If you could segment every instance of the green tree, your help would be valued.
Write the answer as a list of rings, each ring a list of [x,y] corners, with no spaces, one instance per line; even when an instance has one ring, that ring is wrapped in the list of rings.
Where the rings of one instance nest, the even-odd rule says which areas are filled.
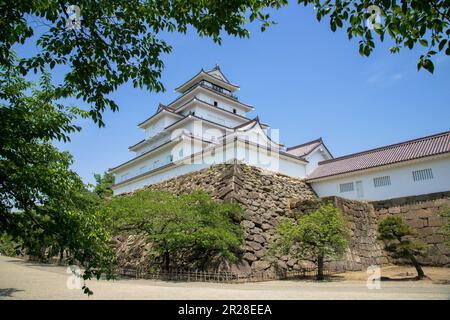
[[[284,254],[289,254],[301,260],[307,260],[316,264],[318,268],[317,280],[324,280],[324,274],[323,272],[325,259],[330,258],[339,257],[345,250],[347,246],[347,239],[348,233],[343,219],[340,210],[330,204],[322,204],[318,210],[305,215],[301,215],[297,216],[293,219],[286,219],[278,225],[276,231],[277,237],[273,245],[273,249]]]
[[[162,268],[167,269],[174,267],[182,267],[186,266],[204,269],[210,266],[214,259],[221,257],[231,261],[235,261],[243,243],[243,231],[239,224],[232,222],[238,219],[241,214],[241,208],[234,204],[221,204],[214,202],[205,192],[195,192],[190,194],[177,196],[166,192],[146,190],[141,190],[129,196],[114,197],[105,203],[103,210],[110,219],[109,226],[114,234],[139,234],[147,236],[155,255],[163,261]]]
[[[442,231],[444,235],[446,238],[446,243],[449,247],[450,245],[450,207],[448,207],[443,210],[442,209],[441,215],[445,220],[446,218],[446,225],[445,223],[442,227]]]
[[[150,91],[160,91],[165,89],[159,79],[164,65],[161,57],[171,52],[172,48],[163,38],[163,33],[176,32],[186,33],[191,26],[199,35],[211,38],[219,44],[223,33],[240,37],[249,37],[249,32],[246,28],[247,17],[252,21],[256,19],[260,20],[263,28],[269,25],[269,16],[263,12],[268,8],[277,8],[288,2],[284,0],[251,0],[221,1],[211,0],[203,1],[181,0],[172,1],[160,0],[79,0],[75,2],[81,10],[81,29],[66,27],[68,15],[67,9],[73,2],[61,0],[7,0],[0,2],[0,65],[6,66],[10,64],[10,50],[15,46],[36,40],[37,54],[21,58],[20,64],[24,76],[31,70],[37,71],[62,65],[69,67],[64,80],[58,87],[58,97],[77,97],[90,105],[90,117],[102,126],[102,112],[107,108],[117,111],[119,106],[107,96],[127,81],[131,81],[135,87],[144,87]],[[40,32],[35,34],[36,25]]]
[[[65,27],[68,17],[67,8],[71,2],[62,0],[9,0],[0,2],[0,64],[6,66],[11,62],[10,50],[15,46],[36,40],[38,53],[21,59],[21,70],[26,75],[31,69],[36,71],[63,65],[68,66],[68,71],[58,89],[59,97],[78,97],[90,105],[90,116],[102,126],[102,112],[107,108],[117,111],[118,105],[107,96],[129,80],[136,87],[144,87],[152,92],[165,89],[159,79],[164,65],[161,57],[171,52],[172,48],[163,38],[163,34],[169,32],[186,33],[190,26],[201,36],[209,37],[219,44],[224,33],[247,38],[250,34],[247,28],[248,22],[259,21],[263,32],[272,22],[269,12],[287,5],[288,0],[246,0],[224,1],[209,0],[203,1],[181,0],[172,1],[160,0],[101,0],[97,1],[79,0],[75,3],[81,8],[81,29],[72,29]],[[390,52],[396,53],[403,47],[411,49],[417,44],[424,46],[425,53],[420,56],[418,67],[433,72],[432,57],[441,50],[450,55],[449,26],[450,0],[356,0],[352,1],[310,0],[298,0],[299,4],[314,7],[318,20],[328,16],[331,30],[346,27],[349,38],[359,38],[359,53],[368,57],[375,46],[375,36],[382,41],[389,36],[395,43]],[[380,9],[381,23],[372,29],[367,27],[367,18],[373,21],[374,14],[368,10],[372,4]],[[40,32],[35,34],[36,26]]]
[[[78,116],[85,114],[75,107],[68,107],[54,102],[56,88],[52,86],[49,74],[43,73],[40,82],[37,86],[21,77],[17,69],[7,70],[0,68],[0,228],[24,247],[29,254],[42,258],[47,258],[58,254],[72,263],[81,265],[86,269],[82,277],[89,279],[94,276],[98,277],[105,272],[111,278],[114,258],[108,244],[110,237],[103,225],[103,219],[96,210],[99,200],[97,196],[88,191],[78,175],[69,169],[73,161],[69,153],[59,151],[50,143],[54,140],[69,141],[69,134],[80,129],[71,122]],[[86,288],[87,293],[91,292]]]
[[[359,39],[359,51],[362,56],[369,56],[375,47],[375,37],[382,41],[389,37],[395,44],[390,48],[390,53],[397,53],[403,48],[413,49],[418,44],[424,48],[424,52],[418,60],[418,69],[424,68],[433,74],[434,68],[432,59],[437,52],[444,51],[446,55],[450,55],[450,26],[450,0],[356,0],[352,1],[310,0],[297,0],[305,5],[313,5],[316,11],[316,15],[318,22],[324,17],[329,17],[330,28],[333,32],[340,28],[345,28],[349,39],[355,38]],[[380,19],[378,22],[377,15]]]
[[[0,255],[3,255],[13,257],[17,256],[20,252],[20,244],[14,241],[12,237],[8,234],[5,232],[1,232],[0,235]]]
[[[379,235],[379,239],[385,241],[385,249],[392,254],[394,258],[407,259],[413,264],[417,271],[418,279],[423,279],[425,276],[424,272],[416,257],[424,255],[426,252],[426,246],[413,238],[416,234],[415,230],[406,224],[402,218],[398,216],[390,216],[379,222],[378,229]]]
[[[96,181],[96,183],[94,187],[93,192],[103,199],[110,197],[113,195],[113,191],[111,187],[114,185],[114,181],[115,179],[113,174],[108,172],[104,172],[103,174],[94,174],[94,177]]]

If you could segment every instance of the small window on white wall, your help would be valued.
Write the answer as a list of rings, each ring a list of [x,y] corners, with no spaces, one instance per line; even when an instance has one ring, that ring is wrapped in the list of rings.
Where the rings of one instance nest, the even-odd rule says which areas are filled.
[[[354,184],[355,183],[352,182],[348,183],[340,184],[340,191],[341,193],[350,192],[354,191]]]
[[[374,181],[374,187],[376,188],[389,186],[391,185],[391,181],[390,176],[385,176],[381,177],[377,177],[373,179]]]
[[[363,182],[361,181],[356,181],[356,186],[357,196],[358,198],[362,198],[364,197],[364,193]]]
[[[432,169],[430,168],[427,169],[414,171],[412,172],[413,178],[413,179],[416,183],[418,181],[431,180],[434,178]]]

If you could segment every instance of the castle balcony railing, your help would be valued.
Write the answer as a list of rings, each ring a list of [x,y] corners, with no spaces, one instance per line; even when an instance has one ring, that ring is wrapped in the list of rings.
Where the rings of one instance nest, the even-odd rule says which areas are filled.
[[[203,80],[199,82],[199,84],[200,86],[211,89],[219,93],[227,96],[235,100],[238,100],[238,97],[231,93],[230,91],[213,84],[207,81]]]
[[[200,86],[214,91],[220,94],[230,98],[237,101],[238,97],[230,92],[230,91],[213,84],[205,80],[201,80],[201,81],[197,83],[191,87],[183,93],[183,96],[195,89],[196,87]]]

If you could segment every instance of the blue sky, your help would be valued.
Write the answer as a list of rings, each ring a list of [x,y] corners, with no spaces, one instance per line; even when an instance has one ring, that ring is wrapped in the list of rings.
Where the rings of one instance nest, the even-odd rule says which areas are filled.
[[[425,71],[417,72],[417,59],[425,50],[420,46],[411,51],[407,49],[396,55],[390,54],[388,50],[392,43],[379,43],[373,54],[368,58],[359,56],[357,40],[349,41],[344,30],[330,32],[328,20],[317,23],[312,7],[292,5],[273,13],[278,24],[261,33],[257,24],[251,26],[251,39],[241,39],[226,37],[220,46],[207,39],[198,37],[194,31],[186,35],[174,34],[166,35],[165,39],[173,46],[173,53],[164,57],[165,67],[162,79],[167,91],[157,94],[133,88],[130,84],[122,86],[112,96],[121,107],[118,113],[107,112],[103,115],[107,126],[100,129],[90,121],[82,121],[83,131],[72,136],[72,141],[67,144],[57,143],[59,147],[72,153],[75,159],[73,167],[81,176],[85,182],[93,182],[92,173],[102,172],[131,158],[132,154],[127,148],[143,138],[143,133],[136,124],[154,113],[159,102],[167,104],[178,96],[173,89],[194,75],[202,68],[211,69],[217,62],[229,80],[240,85],[241,89],[238,93],[240,100],[255,106],[255,110],[250,116],[260,115],[261,120],[280,130],[280,139],[287,147],[322,137],[335,157],[405,140],[450,130],[450,58],[440,55],[435,58],[435,74],[431,75]]]

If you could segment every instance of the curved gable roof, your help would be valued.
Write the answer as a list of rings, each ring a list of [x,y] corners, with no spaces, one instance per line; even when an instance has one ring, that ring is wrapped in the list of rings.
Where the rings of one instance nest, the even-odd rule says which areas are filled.
[[[205,72],[202,68],[199,72],[190,79],[175,89],[178,92],[183,93],[190,89],[196,83],[203,79],[204,79],[224,88],[231,91],[235,91],[241,89],[238,85],[230,83],[223,73],[218,69],[214,69]],[[219,71],[220,77],[213,73]]]
[[[258,116],[257,117],[238,126],[234,127],[234,131],[237,132],[247,132],[254,129],[255,127],[259,127],[260,131],[263,132],[264,135],[269,142],[274,144],[280,147],[284,146],[283,145],[279,143],[274,141],[268,136],[264,130],[263,126],[265,126],[265,125],[261,123]]]

